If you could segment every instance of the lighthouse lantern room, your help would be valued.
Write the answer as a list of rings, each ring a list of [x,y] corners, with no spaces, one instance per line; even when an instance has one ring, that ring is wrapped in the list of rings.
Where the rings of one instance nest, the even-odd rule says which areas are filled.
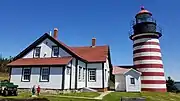
[[[133,34],[130,35],[130,38],[133,42],[133,58],[134,68],[142,73],[141,78],[141,90],[144,91],[151,91],[166,92],[166,81],[165,79],[163,65],[160,46],[159,42],[159,38],[162,36],[161,31],[157,26],[156,21],[153,19],[152,14],[152,13],[147,10],[143,7],[141,7],[141,11],[136,14],[134,23],[133,24]]]

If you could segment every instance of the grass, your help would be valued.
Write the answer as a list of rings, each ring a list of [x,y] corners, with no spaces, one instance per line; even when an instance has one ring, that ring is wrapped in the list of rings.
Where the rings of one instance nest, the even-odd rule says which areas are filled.
[[[70,96],[83,97],[92,98],[99,95],[98,93],[90,92],[84,93],[85,92],[81,93],[73,93],[58,95],[47,94],[45,95],[41,94],[39,98],[46,98],[50,101],[120,101],[120,98],[123,97],[145,97],[146,99],[146,101],[180,101],[180,94],[170,93],[166,93],[150,92],[133,93],[121,92],[113,92],[107,95],[103,98],[103,100],[87,99],[83,98],[79,98],[63,97],[64,96]],[[0,100],[2,98],[10,98],[19,99],[30,98],[31,94],[26,92],[27,93],[21,93],[17,96],[4,97],[0,96]]]
[[[77,98],[66,98],[68,97],[64,98],[66,97],[56,96],[47,96],[49,97],[45,96],[43,97],[42,95],[42,98],[46,98],[50,101],[102,101],[100,100],[91,99]]]
[[[103,101],[120,101],[120,98],[123,97],[145,97],[146,99],[146,101],[180,101],[180,94],[170,93],[165,93],[151,92],[147,92],[135,93],[119,92],[113,92],[107,95],[103,98]]]
[[[5,96],[0,96],[0,98],[13,98],[17,99],[30,98],[31,94],[29,93],[21,93],[17,96],[11,96],[3,97]]]
[[[9,78],[9,77],[8,73],[6,73],[0,72],[0,80],[8,80]]]
[[[80,98],[74,98],[62,97],[66,95],[67,96],[76,96],[77,95],[79,97],[87,97],[91,98],[95,97],[99,95],[98,93],[89,92],[87,93],[78,93],[80,94],[76,93],[71,93],[67,95],[68,94],[56,95],[49,95],[51,94],[47,95],[48,94],[44,95],[42,94],[38,97],[41,98],[45,98],[49,100],[50,101],[101,101],[99,100],[88,99]],[[1,98],[14,99],[20,99],[29,98],[27,99],[31,98],[31,96],[30,98],[31,94],[26,92],[27,93],[21,93],[17,96],[8,96],[6,97],[0,96],[0,100]]]
[[[93,92],[82,92],[80,93],[68,93],[60,95],[58,96],[63,96],[61,95],[66,96],[72,96],[85,97],[96,97],[100,95],[99,93]]]

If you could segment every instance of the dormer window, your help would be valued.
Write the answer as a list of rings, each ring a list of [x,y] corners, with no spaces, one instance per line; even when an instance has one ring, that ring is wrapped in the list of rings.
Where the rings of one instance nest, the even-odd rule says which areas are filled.
[[[40,47],[36,47],[34,50],[34,57],[36,58],[40,57],[40,50],[41,48]]]
[[[53,46],[52,49],[52,56],[54,57],[58,57],[59,55],[59,47],[57,46]]]

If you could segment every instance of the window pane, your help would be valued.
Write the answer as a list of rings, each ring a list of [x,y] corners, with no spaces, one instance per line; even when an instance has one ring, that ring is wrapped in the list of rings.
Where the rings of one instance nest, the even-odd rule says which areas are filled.
[[[96,69],[90,69],[89,72],[89,81],[96,81]]]
[[[30,69],[24,69],[24,74],[26,75],[30,74]]]
[[[24,80],[30,80],[30,75],[24,75]]]
[[[23,68],[23,80],[26,80],[30,81],[30,68]]]
[[[106,74],[107,70],[105,68],[105,76],[104,74],[105,78],[105,82],[106,80]]]
[[[70,69],[72,68],[68,67],[67,66],[67,71],[66,72],[68,76],[70,73]]]
[[[59,48],[57,47],[53,47],[53,54],[54,56],[58,56],[59,54]]]
[[[134,78],[130,78],[131,82],[131,84],[135,84],[135,79]]]
[[[48,80],[49,78],[49,76],[47,75],[43,75],[42,78],[42,80]]]
[[[42,69],[42,74],[49,74],[49,69],[47,67],[46,69]]]
[[[83,67],[79,67],[79,78],[78,76],[79,80],[81,80],[82,68]]]
[[[39,57],[40,55],[40,47],[36,47],[34,51],[34,55],[35,57]]]
[[[45,80],[48,81],[49,79],[49,68],[41,68],[41,80]]]
[[[83,81],[85,78],[85,68],[83,68]]]

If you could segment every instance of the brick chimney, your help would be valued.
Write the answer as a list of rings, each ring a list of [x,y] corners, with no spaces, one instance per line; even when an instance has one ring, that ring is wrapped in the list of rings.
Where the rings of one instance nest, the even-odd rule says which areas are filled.
[[[54,28],[54,34],[53,36],[56,40],[58,37],[58,28]]]
[[[92,38],[92,47],[95,47],[96,45],[96,38]]]

